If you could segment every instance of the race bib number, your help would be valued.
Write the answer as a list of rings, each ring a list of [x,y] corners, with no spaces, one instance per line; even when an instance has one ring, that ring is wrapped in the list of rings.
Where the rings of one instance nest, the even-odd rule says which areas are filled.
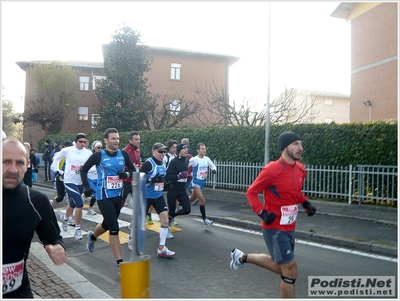
[[[71,172],[76,174],[80,174],[81,167],[83,166],[80,165],[71,165]]]
[[[207,170],[205,171],[200,171],[199,174],[199,179],[202,180],[206,179],[207,175],[208,175],[208,171]]]
[[[288,225],[293,223],[296,221],[298,212],[298,205],[292,205],[288,206],[282,206],[281,209],[281,214],[280,225]]]
[[[24,261],[23,259],[20,261],[15,263],[5,264],[2,265],[2,278],[3,286],[2,293],[5,294],[13,291],[17,289],[21,286],[22,282],[24,266]]]
[[[161,183],[153,183],[155,184],[154,186],[154,190],[157,191],[163,191],[164,187],[164,182],[159,182]]]
[[[107,179],[107,189],[118,189],[122,188],[123,180],[118,178],[120,177],[118,176],[108,176]]]

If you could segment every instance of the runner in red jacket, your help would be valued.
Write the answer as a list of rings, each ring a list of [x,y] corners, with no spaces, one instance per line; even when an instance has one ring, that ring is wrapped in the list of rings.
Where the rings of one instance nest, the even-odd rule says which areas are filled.
[[[249,203],[253,210],[262,220],[261,224],[264,239],[270,255],[261,253],[245,253],[236,248],[232,250],[230,268],[235,270],[247,263],[252,263],[281,275],[280,294],[282,298],[295,298],[295,282],[297,275],[297,265],[294,258],[295,230],[299,202],[305,209],[309,216],[313,215],[316,211],[301,191],[306,174],[304,166],[299,162],[303,149],[300,136],[292,132],[283,132],[278,139],[278,146],[282,154],[278,161],[271,161],[266,165],[246,192]],[[257,197],[261,192],[265,196],[262,204]]]

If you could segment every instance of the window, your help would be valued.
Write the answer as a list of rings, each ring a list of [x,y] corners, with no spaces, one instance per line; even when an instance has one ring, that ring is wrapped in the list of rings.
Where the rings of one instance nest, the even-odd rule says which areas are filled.
[[[181,64],[175,63],[171,63],[171,75],[170,79],[175,80],[180,80],[181,78]]]
[[[175,115],[175,116],[179,114],[180,110],[180,100],[171,100],[170,105],[170,113],[171,115]]]
[[[78,107],[78,120],[83,121],[88,121],[88,107]]]
[[[332,123],[333,122],[333,118],[329,117],[325,117],[324,119],[324,123]]]
[[[91,114],[91,126],[92,128],[96,128],[96,127],[99,123],[101,116],[100,118],[100,114]]]
[[[82,91],[89,91],[89,77],[87,76],[79,76],[79,90]]]
[[[334,106],[333,99],[325,99],[324,101],[324,105],[329,106],[333,106],[333,104]]]
[[[93,79],[92,84],[93,90],[96,90],[96,84],[102,80],[106,79],[106,76],[93,76]]]

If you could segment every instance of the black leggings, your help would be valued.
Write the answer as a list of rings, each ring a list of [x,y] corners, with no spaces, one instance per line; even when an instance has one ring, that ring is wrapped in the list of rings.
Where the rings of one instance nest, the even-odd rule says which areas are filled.
[[[121,196],[118,197],[100,200],[98,200],[98,206],[103,217],[102,227],[107,231],[108,229],[110,235],[118,235],[119,231],[118,216],[119,218],[121,207]]]
[[[178,215],[186,215],[191,213],[191,207],[188,195],[187,194],[186,188],[183,190],[174,190],[172,189],[168,190],[167,194],[168,208],[168,213],[170,217],[174,217]],[[179,200],[178,201],[182,207],[179,211],[175,212],[176,208],[176,200]]]
[[[66,192],[64,184],[63,180],[62,182],[57,176],[56,178],[56,187],[57,193],[56,202],[58,203],[62,202],[65,196]]]

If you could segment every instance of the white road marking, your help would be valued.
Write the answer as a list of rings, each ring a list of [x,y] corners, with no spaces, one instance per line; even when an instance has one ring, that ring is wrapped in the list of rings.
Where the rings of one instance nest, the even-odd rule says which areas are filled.
[[[316,243],[308,241],[297,239],[296,238],[296,243],[307,245],[320,248],[328,249],[340,252],[351,254],[352,254],[381,260],[398,263],[398,259],[394,257],[392,257],[380,255],[348,249],[324,244]],[[215,226],[242,232],[262,236],[262,232],[260,231],[248,230],[243,228],[231,226],[220,224],[214,222],[212,226]],[[197,221],[202,222],[204,222],[200,219],[196,219]]]

